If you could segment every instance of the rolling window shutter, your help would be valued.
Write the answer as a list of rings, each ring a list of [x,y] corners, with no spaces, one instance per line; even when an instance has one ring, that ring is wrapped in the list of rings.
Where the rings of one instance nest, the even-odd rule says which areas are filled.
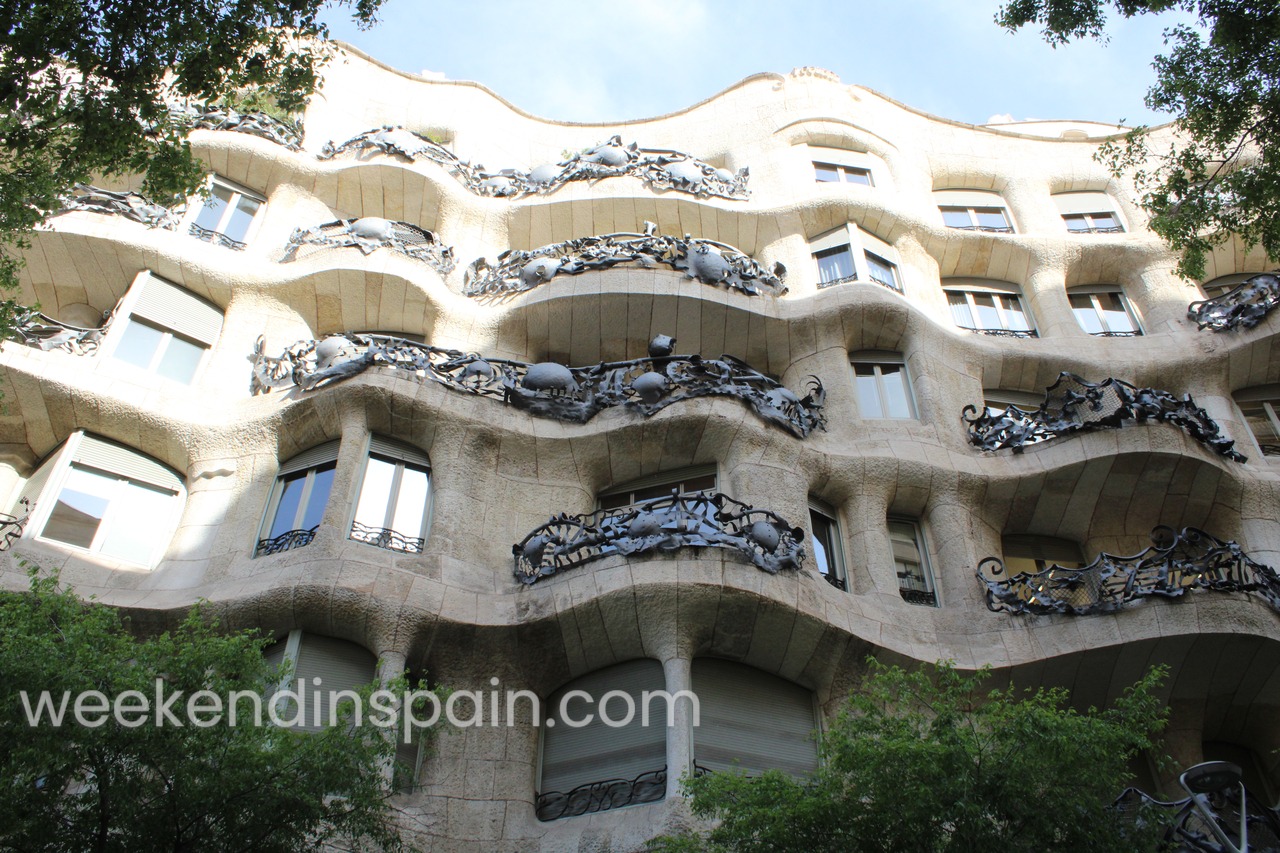
[[[166,466],[146,456],[117,444],[85,434],[73,455],[73,461],[102,471],[179,493],[183,490],[183,479]]]
[[[851,241],[849,231],[847,226],[840,227],[816,236],[809,241],[809,251],[814,253],[849,245]]]
[[[1079,545],[1072,541],[1059,538],[1017,534],[1002,537],[1002,551],[1005,556],[1030,559],[1039,559],[1051,563],[1066,565],[1081,565],[1085,562]]]
[[[1052,198],[1060,213],[1064,215],[1106,212],[1111,213],[1115,211],[1116,207],[1113,201],[1105,192],[1071,192],[1055,194]]]
[[[337,459],[339,446],[339,441],[335,440],[313,447],[294,456],[280,467],[279,476],[285,475],[317,466]]]
[[[859,235],[863,249],[879,256],[896,265],[901,263],[897,251],[893,246],[877,237],[864,229],[859,228]]]
[[[835,148],[813,145],[807,145],[808,157],[815,162],[829,163],[867,169],[871,167],[870,157],[865,153],[848,149]]]
[[[144,282],[141,293],[132,311],[134,315],[150,320],[184,336],[211,346],[216,342],[223,322],[223,312],[214,305],[177,286],[152,276]]]
[[[934,192],[935,204],[939,206],[958,207],[992,207],[1007,208],[1002,196],[996,192],[959,189],[961,190],[939,190]]]
[[[716,476],[718,467],[714,464],[709,464],[666,471],[640,478],[607,490],[601,496],[623,493],[630,493],[668,484],[672,485],[705,476]]]
[[[331,692],[354,689],[369,683],[375,676],[376,658],[360,645],[339,639],[303,633],[295,670],[295,687],[305,694],[305,715],[300,721],[302,729],[316,729],[315,718],[317,697],[318,693],[320,727],[328,726]],[[318,686],[313,680],[318,677],[322,680]]]
[[[556,725],[544,727],[544,737],[540,793],[558,792],[565,793],[580,785],[618,779],[631,780],[643,773],[662,769],[666,764],[666,703],[659,699],[651,703],[650,726],[643,726],[643,692],[666,689],[661,663],[651,659],[641,659],[609,667],[579,678],[553,695],[549,707],[549,718],[556,719]],[[600,715],[601,700],[610,691],[624,691],[634,701],[635,715],[625,727],[613,727],[605,724]],[[569,702],[569,718],[576,720],[592,715],[592,722],[581,728],[569,727],[560,718],[560,697],[571,690],[584,690],[594,699],[593,703],[577,699]],[[628,706],[616,695],[605,704],[605,712],[613,721],[625,718]]]
[[[696,658],[692,668],[692,687],[699,700],[700,724],[694,731],[694,754],[696,763],[714,771],[738,769],[752,774],[774,768],[798,777],[813,772],[817,767],[817,744],[813,737],[816,724],[812,693],[792,683],[742,664],[710,658]]]
[[[430,464],[428,456],[420,450],[404,443],[375,435],[371,436],[370,453],[418,465],[429,468]]]

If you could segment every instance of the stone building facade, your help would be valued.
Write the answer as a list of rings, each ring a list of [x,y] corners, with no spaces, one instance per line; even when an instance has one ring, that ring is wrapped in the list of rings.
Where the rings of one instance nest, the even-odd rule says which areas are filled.
[[[1277,321],[1260,309],[1251,328],[1199,329],[1187,307],[1267,270],[1265,258],[1228,243],[1213,256],[1205,287],[1175,277],[1173,256],[1146,227],[1132,190],[1092,159],[1098,140],[1118,129],[1078,122],[976,127],[926,115],[816,69],[757,75],[675,115],[608,125],[567,124],[530,116],[476,84],[430,81],[389,69],[351,49],[330,70],[299,135],[268,118],[205,112],[190,140],[211,171],[211,196],[167,212],[120,187],[80,191],[27,249],[22,299],[41,308],[3,349],[0,483],[16,520],[3,566],[6,587],[24,586],[23,557],[148,625],[164,625],[204,598],[234,627],[257,627],[282,639],[270,653],[340,684],[407,671],[460,691],[526,691],[510,720],[445,731],[426,760],[402,747],[413,773],[398,804],[416,841],[444,850],[627,850],[687,820],[678,779],[699,767],[812,767],[811,731],[835,711],[872,656],[898,663],[947,659],[1028,685],[1066,685],[1081,706],[1103,704],[1155,662],[1171,664],[1169,752],[1180,765],[1230,757],[1268,797],[1279,782],[1280,626],[1272,565],[1280,565]],[[670,726],[568,727],[557,701],[573,690],[615,694],[613,717],[647,690],[694,691],[700,707],[676,701]],[[533,695],[561,725],[534,724]],[[1137,767],[1144,783],[1169,785],[1152,767]],[[1255,305],[1276,296],[1254,277]]]

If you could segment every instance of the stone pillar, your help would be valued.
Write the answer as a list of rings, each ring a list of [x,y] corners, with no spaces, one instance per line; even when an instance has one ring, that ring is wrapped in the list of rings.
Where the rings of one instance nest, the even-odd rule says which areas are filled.
[[[693,773],[693,726],[692,703],[686,698],[673,701],[674,705],[673,724],[667,730],[666,760],[667,768],[667,799],[675,798],[681,795],[681,778]],[[663,660],[664,679],[667,692],[676,697],[683,691],[691,691],[691,661],[683,657],[670,657]]]

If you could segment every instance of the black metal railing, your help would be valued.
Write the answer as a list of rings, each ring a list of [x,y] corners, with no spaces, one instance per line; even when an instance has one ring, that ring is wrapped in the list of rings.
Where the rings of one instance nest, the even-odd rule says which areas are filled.
[[[1179,531],[1160,525],[1151,534],[1153,545],[1133,556],[1118,556],[1103,552],[1084,567],[1065,567],[1055,564],[1040,570],[1007,574],[1002,559],[988,556],[977,567],[977,577],[986,588],[987,607],[992,611],[1019,614],[1041,614],[1060,613],[1079,615],[1115,611],[1136,600],[1152,596],[1175,598],[1194,590],[1255,593],[1280,611],[1280,577],[1273,568],[1253,561],[1236,542],[1222,540],[1196,528],[1188,527]]]
[[[349,536],[352,540],[389,550],[405,553],[423,553],[425,538],[415,537],[407,537],[393,529],[371,527],[354,520]]]
[[[630,780],[614,779],[580,785],[566,793],[552,792],[537,794],[535,802],[535,814],[540,821],[547,821],[628,806],[661,801],[665,798],[667,781],[667,770],[665,766],[658,770],[647,771]]]
[[[909,604],[937,607],[937,597],[935,591],[925,588],[914,587],[899,585],[899,592],[902,599]]]
[[[189,227],[189,234],[203,241],[241,252],[246,248],[247,244],[236,240],[218,231],[202,227],[192,222]]]
[[[1262,321],[1270,311],[1280,304],[1280,277],[1275,273],[1266,273],[1253,276],[1230,290],[1210,299],[1191,303],[1188,307],[1188,317],[1195,322],[1200,330],[1209,329],[1216,332],[1252,328]]]
[[[962,327],[976,334],[980,334],[995,337],[1006,337],[1024,339],[1035,338],[1039,336],[1036,330],[1018,330],[998,328],[984,328]]]
[[[443,244],[434,233],[411,223],[393,221],[378,217],[365,217],[360,219],[331,221],[305,229],[295,229],[288,240],[284,260],[294,261],[303,247],[328,248],[356,248],[366,256],[379,249],[385,248],[427,264],[442,275],[451,273],[455,266],[452,248]]]
[[[1225,790],[1202,796],[1218,832],[1190,797],[1175,801],[1163,801],[1135,788],[1126,789],[1115,802],[1113,807],[1131,821],[1146,823],[1154,821],[1165,827],[1160,850],[1202,853],[1228,853],[1228,848],[1222,845],[1217,832],[1237,843],[1242,809],[1238,787],[1232,786]],[[1265,805],[1260,797],[1247,790],[1246,819],[1250,851],[1272,851],[1280,849],[1280,811]]]
[[[31,511],[34,505],[29,502],[28,498],[24,497],[19,500],[20,513],[11,514],[0,513],[0,552],[7,550],[22,536]]]
[[[848,585],[846,580],[838,575],[833,571],[829,571],[822,574],[823,578],[831,585],[843,591],[848,591]]]
[[[834,286],[844,284],[858,282],[859,278],[856,272],[851,274],[823,281],[819,281],[817,285],[818,289],[823,289]]]
[[[1091,332],[1090,334],[1095,337],[1116,338],[1132,338],[1144,335],[1140,330],[1125,330],[1123,331],[1105,331]]]
[[[318,529],[318,525],[312,528],[291,530],[274,537],[261,539],[257,542],[254,552],[254,557],[278,553],[309,545],[313,540]]]
[[[1118,225],[1112,226],[1093,226],[1068,228],[1069,233],[1087,233],[1100,234],[1125,233],[1125,227]]]
[[[991,233],[1014,233],[1014,228],[1008,225],[1002,226],[979,225],[972,224],[968,225],[950,225],[947,227],[957,230]]]

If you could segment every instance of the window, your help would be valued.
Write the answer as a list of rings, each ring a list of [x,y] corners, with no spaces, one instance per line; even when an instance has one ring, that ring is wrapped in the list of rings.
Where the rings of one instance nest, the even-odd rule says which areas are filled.
[[[816,181],[821,183],[836,182],[856,183],[866,186],[873,186],[871,170],[867,168],[813,161]]]
[[[1237,273],[1220,276],[1200,286],[1205,295],[1206,299],[1213,299],[1224,295],[1259,273]]]
[[[390,550],[411,553],[422,553],[429,517],[430,495],[430,467],[428,457],[416,448],[376,436],[372,436],[350,534],[351,539]]]
[[[810,239],[810,249],[818,269],[818,288],[855,281],[873,281],[902,294],[902,287],[897,262],[897,254],[893,247],[854,225],[844,225]]]
[[[1002,537],[1003,562],[1009,575],[1022,572],[1031,573],[1042,571],[1055,564],[1064,568],[1079,568],[1085,565],[1079,544],[1073,541],[1054,537],[1016,534]]]
[[[322,519],[332,486],[336,465],[338,442],[333,440],[296,456],[282,467],[275,484],[264,521],[262,532],[256,546],[254,556],[276,553],[310,544]]]
[[[145,272],[140,274],[121,305],[122,320],[118,320],[111,328],[105,353],[110,357],[166,379],[185,384],[191,383],[221,331],[223,314],[217,307],[184,289]]]
[[[987,417],[992,418],[1004,417],[1008,413],[1009,423],[1001,425],[1009,427],[1011,431],[1021,431],[1020,442],[1023,446],[1035,444],[1049,439],[1051,435],[1047,434],[1037,435],[1029,434],[1035,427],[1034,415],[1044,402],[1044,394],[997,389],[984,391],[984,406]],[[1011,406],[1015,406],[1024,414],[1020,416],[1015,412],[1008,412]]]
[[[951,280],[951,286],[945,287],[954,321],[958,327],[982,334],[1025,338],[1038,336],[1025,309],[1015,286],[1009,285]]]
[[[30,478],[21,495],[36,506],[29,529],[36,538],[65,544],[88,552],[148,567],[157,562],[174,531],[186,492],[181,478],[166,466],[129,448],[83,433],[77,433]]]
[[[889,518],[888,527],[900,594],[904,601],[916,605],[939,606],[933,580],[919,526],[913,520]]]
[[[852,251],[848,245],[838,247],[815,252],[813,256],[818,265],[819,275],[819,287],[827,286],[857,279],[854,268]]]
[[[237,186],[218,176],[211,176],[208,197],[200,200],[201,206],[189,224],[189,233],[204,241],[237,250],[243,250],[253,230],[257,217],[265,205],[265,200],[248,190]]]
[[[650,701],[647,715],[644,694],[666,690],[662,664],[653,659],[641,659],[611,666],[576,679],[553,694],[547,702],[548,715],[542,733],[539,791],[535,806],[538,820],[547,821],[606,809],[664,800],[666,791],[666,766],[667,706],[665,700]],[[620,723],[627,718],[629,708],[635,711],[623,725],[610,725],[606,720]]]
[[[599,509],[612,509],[626,507],[648,501],[669,497],[674,493],[685,494],[695,492],[715,492],[717,488],[717,467],[713,464],[655,474],[603,492],[599,498]]]
[[[290,677],[280,684],[273,700],[276,704],[276,718],[290,727],[305,731],[319,731],[337,721],[338,704],[349,698],[343,694],[369,684],[375,680],[377,663],[375,656],[366,649],[349,641],[308,633],[296,629],[264,650],[264,655],[271,666],[289,665],[292,669]]]
[[[865,258],[869,273],[869,278],[893,290],[900,292],[902,291],[898,278],[896,265],[890,261],[869,251],[865,251]]]
[[[1280,456],[1280,385],[1270,385],[1252,389],[1246,389],[1235,393],[1234,398],[1262,453],[1267,456]]]
[[[809,504],[809,516],[811,528],[811,541],[815,566],[828,583],[842,590],[848,590],[848,581],[843,559],[840,533],[835,511],[824,503],[810,497]]]
[[[986,191],[957,189],[935,191],[934,198],[946,226],[951,228],[996,233],[1014,233],[1002,196],[998,193]]]
[[[691,669],[692,688],[699,701],[699,724],[694,730],[694,769],[756,774],[772,768],[801,778],[816,770],[818,761],[817,746],[813,733],[818,725],[812,693],[798,685],[743,664],[712,658],[694,658]]]
[[[1087,288],[1073,288],[1068,295],[1070,304],[1079,326],[1089,334],[1101,337],[1135,337],[1143,334],[1135,314],[1119,288],[1104,286]]]
[[[901,355],[896,353],[869,352],[856,354],[851,360],[854,372],[856,396],[860,415],[864,418],[884,418],[913,419],[917,417],[906,368]]]
[[[1125,230],[1118,216],[1114,211],[1115,207],[1110,197],[1104,192],[1069,192],[1053,194],[1053,198],[1066,225],[1068,231],[1084,233],[1119,233]]]

